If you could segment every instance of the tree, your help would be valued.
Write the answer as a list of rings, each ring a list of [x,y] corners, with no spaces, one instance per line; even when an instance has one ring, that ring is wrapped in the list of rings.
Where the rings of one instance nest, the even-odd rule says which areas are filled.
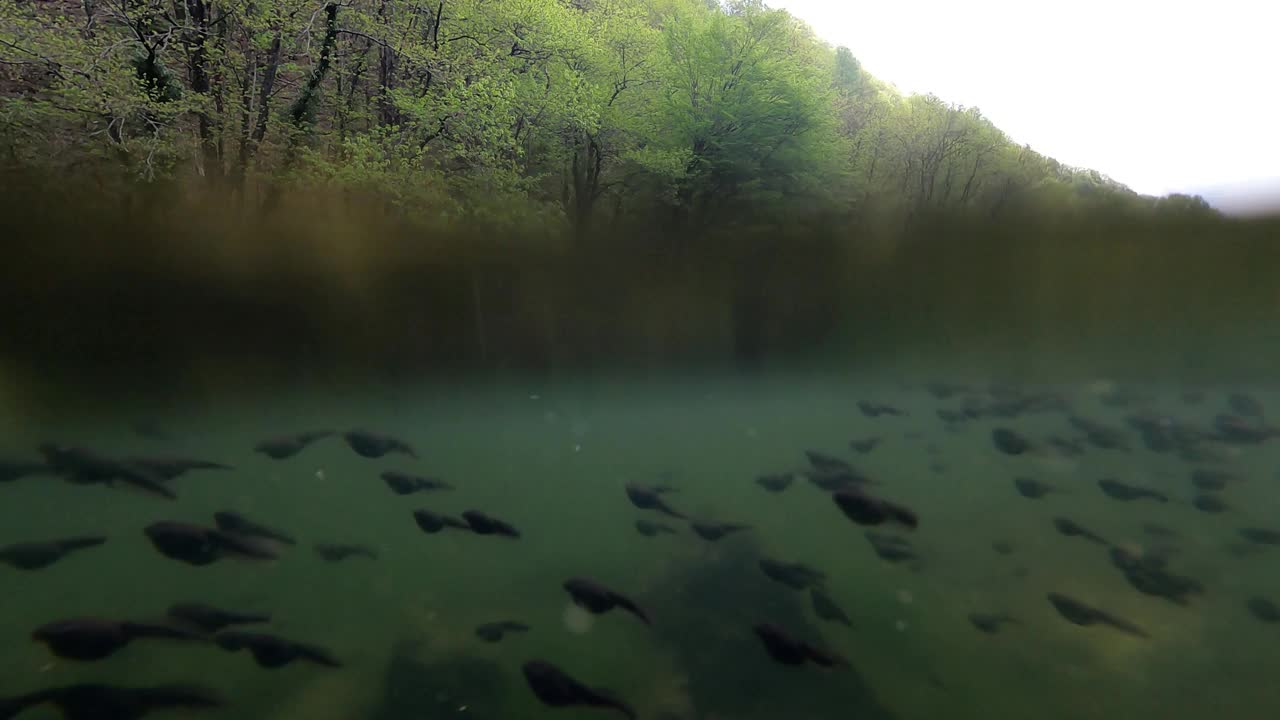
[[[1180,217],[1205,211],[1191,199],[1143,200],[1107,177],[1056,163],[1012,142],[979,112],[930,95],[908,97],[868,74],[849,48],[828,48],[802,22],[757,0],[239,0],[94,0],[75,6],[0,0],[0,147],[11,166],[95,178],[101,190],[125,192],[132,182],[199,178],[237,193],[242,203],[263,202],[284,187],[325,184],[376,197],[389,210],[423,219],[571,228],[581,242],[594,235],[600,224],[696,234],[711,228],[777,228],[895,218],[904,223],[924,212],[967,212],[996,217],[1020,207],[1160,213]]]

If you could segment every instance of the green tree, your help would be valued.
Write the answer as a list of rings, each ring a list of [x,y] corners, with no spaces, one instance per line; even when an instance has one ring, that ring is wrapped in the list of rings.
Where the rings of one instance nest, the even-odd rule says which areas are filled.
[[[946,211],[993,217],[1015,212],[1144,214],[1171,217],[1213,216],[1196,198],[1147,199],[1092,171],[1064,166],[1012,142],[981,113],[931,95],[907,97],[867,73],[850,48],[829,48],[798,20],[757,0],[363,0],[87,0],[79,5],[0,0],[0,148],[7,166],[94,179],[104,201],[136,182],[168,181],[226,189],[248,205],[265,202],[283,188],[318,184],[348,190],[401,215],[432,222],[480,222],[509,227],[571,228],[581,241],[607,226],[695,233],[708,229],[847,225],[857,238],[859,223],[907,223],[922,215]]]

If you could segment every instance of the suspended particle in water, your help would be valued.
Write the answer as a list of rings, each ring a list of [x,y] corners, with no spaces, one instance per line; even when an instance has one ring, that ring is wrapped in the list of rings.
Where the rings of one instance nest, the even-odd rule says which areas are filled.
[[[567,629],[572,633],[580,635],[589,632],[594,625],[595,619],[590,613],[574,604],[571,603],[566,606],[562,616],[563,621]]]
[[[912,604],[914,599],[912,594],[909,590],[901,589],[897,593],[897,599],[903,604]]]
[[[315,477],[319,480],[324,482],[326,479],[326,475],[324,469],[317,469],[315,473]]]
[[[1038,462],[1039,466],[1047,472],[1054,474],[1063,475],[1070,474],[1077,471],[1079,464],[1072,460],[1059,457],[1051,457],[1042,459]]]
[[[1135,558],[1142,558],[1145,554],[1145,549],[1143,545],[1135,541],[1125,539],[1117,543],[1117,547]]]
[[[908,626],[907,622],[904,620],[899,620],[895,622],[895,629],[900,632],[905,632]]]
[[[1105,395],[1115,392],[1116,384],[1112,381],[1105,379],[1098,379],[1091,383],[1087,387],[1087,392],[1097,395]]]

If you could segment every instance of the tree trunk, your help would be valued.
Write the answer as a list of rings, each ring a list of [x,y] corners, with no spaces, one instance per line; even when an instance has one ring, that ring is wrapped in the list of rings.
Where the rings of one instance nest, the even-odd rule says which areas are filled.
[[[82,34],[85,38],[90,39],[95,36],[96,12],[96,8],[94,0],[81,0],[85,15],[85,25]]]
[[[240,98],[241,106],[239,151],[236,166],[234,172],[234,186],[241,191],[247,175],[247,166],[251,156],[252,138],[252,107],[253,99],[252,92],[258,71],[258,62],[257,51],[247,53],[243,77],[240,87]]]
[[[960,201],[961,206],[966,204],[971,196],[971,193],[975,188],[974,182],[982,163],[985,152],[980,152],[975,155],[974,164],[962,191]]]
[[[944,177],[942,198],[939,205],[946,206],[952,194],[955,165],[954,159],[947,163],[947,171]]]
[[[320,87],[330,67],[333,48],[336,42],[337,32],[337,17],[338,5],[333,2],[325,6],[326,17],[325,32],[322,42],[319,58],[306,84],[290,110],[290,117],[295,128],[302,130],[304,124],[308,123],[315,109]]]
[[[577,237],[581,241],[589,234],[593,217],[595,204],[600,194],[600,180],[603,163],[603,158],[600,147],[595,137],[589,133],[585,133],[576,140],[571,166],[571,173],[573,188],[573,199],[572,216]]]
[[[216,72],[212,79],[213,85],[215,109],[218,119],[218,125],[215,143],[219,169],[219,177],[225,177],[226,171],[226,133],[223,127],[226,121],[226,92],[225,63],[219,63],[216,67]],[[225,50],[228,46],[228,31],[229,23],[224,21],[219,24],[217,33],[218,49]]]
[[[258,100],[258,117],[252,135],[252,144],[250,150],[250,157],[255,154],[258,146],[265,137],[269,120],[270,110],[269,105],[279,67],[281,52],[282,32],[278,29],[273,38],[264,72]]]
[[[883,142],[883,130],[878,135],[876,140],[873,144],[873,151],[871,161],[868,170],[863,200],[864,205],[869,200],[873,190],[873,185],[882,146]]]
[[[207,65],[208,61],[209,17],[210,8],[206,0],[186,0],[186,14],[192,28],[185,34],[184,43],[188,47],[190,83],[192,91],[202,96],[207,100],[210,94],[211,84]],[[221,163],[213,133],[214,122],[207,110],[199,110],[197,115],[203,173],[212,184],[222,174]]]
[[[325,6],[325,30],[318,59],[305,85],[289,110],[289,118],[296,132],[290,138],[283,160],[283,168],[286,172],[292,169],[297,159],[297,147],[303,135],[305,135],[313,118],[318,101],[320,88],[329,70],[338,32],[337,21],[338,4],[330,3]],[[265,208],[269,211],[277,207],[280,197],[280,186],[272,185],[269,190],[265,202]]]
[[[379,46],[378,71],[378,118],[381,125],[395,125],[399,123],[399,114],[390,95],[395,85],[396,56],[394,50],[386,44]],[[382,22],[384,27],[389,27],[388,18],[388,0],[382,0],[379,5],[378,17]]]

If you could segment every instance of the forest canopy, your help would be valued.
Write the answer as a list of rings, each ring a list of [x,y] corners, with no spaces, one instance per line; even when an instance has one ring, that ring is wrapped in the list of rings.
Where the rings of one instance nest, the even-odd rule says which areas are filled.
[[[898,228],[923,214],[958,213],[984,218],[1112,212],[1131,216],[1208,217],[1214,212],[1198,197],[1143,198],[1096,171],[1069,167],[1013,142],[976,108],[959,106],[931,95],[906,96],[865,72],[850,48],[830,48],[803,22],[758,0],[89,0],[0,0],[0,163],[13,170],[86,180],[104,198],[140,183],[171,183],[199,192],[214,189],[260,209],[291,188],[328,188],[372,203],[405,220],[437,226],[535,227],[578,237],[624,231],[696,234],[708,228],[785,227],[791,230],[865,224]]]
[[[275,382],[328,374],[623,366],[668,367],[813,358],[845,365],[901,362],[904,355],[1034,349],[1057,359],[1095,342],[1104,358],[1117,346],[1134,348],[1133,368],[1145,374],[1154,353],[1180,368],[1209,367],[1204,353],[1268,373],[1267,355],[1207,337],[1271,322],[1277,223],[1222,217],[1197,196],[1143,197],[1094,170],[1069,167],[1014,142],[979,111],[930,95],[907,95],[865,72],[854,49],[827,46],[803,21],[751,0],[0,0],[0,236],[9,240],[0,267],[0,388],[68,387],[161,389],[252,376]]]

